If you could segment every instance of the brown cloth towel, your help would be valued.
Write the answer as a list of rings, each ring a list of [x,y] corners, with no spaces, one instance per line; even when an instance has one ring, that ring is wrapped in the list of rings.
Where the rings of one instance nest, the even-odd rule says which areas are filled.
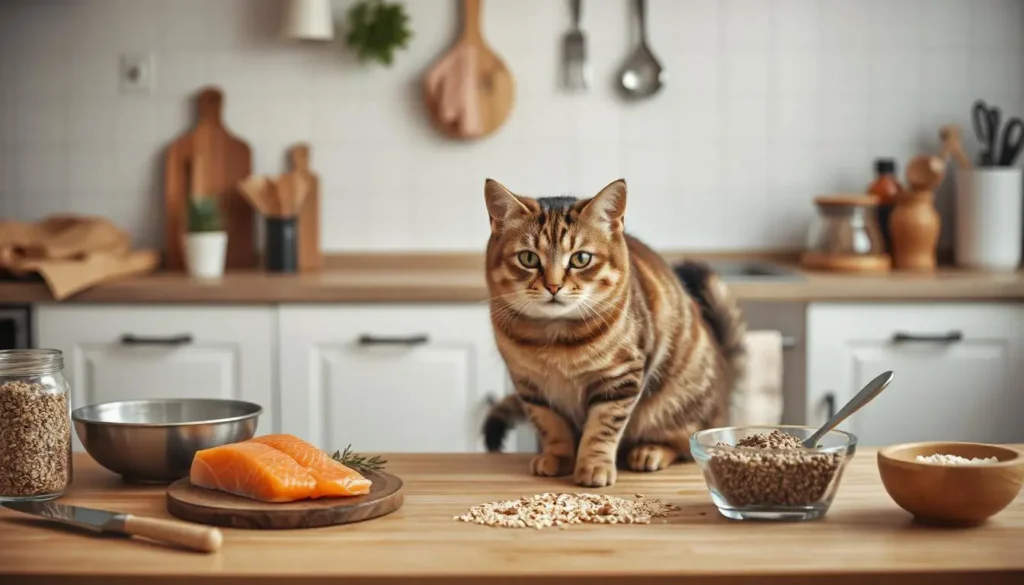
[[[36,223],[25,223],[0,220],[0,268],[20,277],[34,272],[41,275],[56,300],[61,300],[102,282],[129,275],[151,272],[159,266],[159,254],[153,250],[131,250],[131,236],[106,219],[96,217],[72,215],[52,215]]]

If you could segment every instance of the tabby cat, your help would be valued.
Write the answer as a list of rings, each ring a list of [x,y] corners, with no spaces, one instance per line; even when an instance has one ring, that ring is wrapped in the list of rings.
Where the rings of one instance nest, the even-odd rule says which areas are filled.
[[[615,181],[589,200],[570,197],[532,198],[515,195],[498,182],[487,179],[484,194],[492,228],[486,255],[486,272],[490,295],[490,313],[497,344],[517,391],[492,407],[483,429],[488,450],[499,451],[510,427],[528,417],[536,427],[543,447],[531,462],[532,473],[542,476],[574,475],[576,484],[595,488],[615,484],[618,461],[636,471],[656,471],[690,455],[688,439],[696,430],[724,424],[732,388],[746,376],[742,341],[745,327],[738,308],[714,273],[702,264],[687,262],[679,266],[679,275],[650,248],[624,232],[627,187],[624,180]]]

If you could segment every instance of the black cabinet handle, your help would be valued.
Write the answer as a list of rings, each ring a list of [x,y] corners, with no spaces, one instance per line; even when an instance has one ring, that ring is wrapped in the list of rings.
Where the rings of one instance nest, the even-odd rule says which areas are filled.
[[[826,420],[830,420],[834,417],[836,413],[835,404],[835,396],[832,392],[825,395],[824,400],[826,406],[827,412],[827,416]]]
[[[953,343],[961,341],[964,337],[962,331],[951,331],[947,333],[939,335],[927,335],[913,334],[901,332],[894,334],[893,339],[893,343],[916,342],[947,343]]]
[[[364,334],[359,337],[358,342],[361,345],[402,345],[409,346],[420,345],[428,343],[429,339],[428,335],[418,335],[407,337],[398,337],[376,336]]]
[[[191,334],[185,334],[168,337],[140,337],[130,334],[123,334],[120,339],[121,344],[126,345],[150,345],[173,346],[178,346],[190,344],[194,341]]]

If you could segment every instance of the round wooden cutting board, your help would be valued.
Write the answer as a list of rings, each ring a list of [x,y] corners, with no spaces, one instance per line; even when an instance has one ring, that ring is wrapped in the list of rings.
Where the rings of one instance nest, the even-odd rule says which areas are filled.
[[[167,490],[167,508],[169,513],[183,520],[230,528],[261,529],[290,529],[320,527],[357,522],[379,517],[398,510],[403,503],[402,480],[395,476],[384,472],[367,471],[362,475],[373,482],[370,493],[362,496],[339,498],[327,498],[287,503],[267,503],[236,496],[224,492],[196,487],[186,477],[175,482]]]

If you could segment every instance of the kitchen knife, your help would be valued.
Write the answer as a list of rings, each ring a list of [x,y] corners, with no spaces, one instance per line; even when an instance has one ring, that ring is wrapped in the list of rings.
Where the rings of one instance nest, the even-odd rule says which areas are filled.
[[[219,549],[222,543],[222,535],[219,529],[177,521],[122,514],[101,510],[62,504],[50,501],[42,502],[18,501],[16,502],[1,502],[0,506],[16,511],[41,517],[100,532],[143,537],[148,539],[177,545],[202,552],[213,552]]]

